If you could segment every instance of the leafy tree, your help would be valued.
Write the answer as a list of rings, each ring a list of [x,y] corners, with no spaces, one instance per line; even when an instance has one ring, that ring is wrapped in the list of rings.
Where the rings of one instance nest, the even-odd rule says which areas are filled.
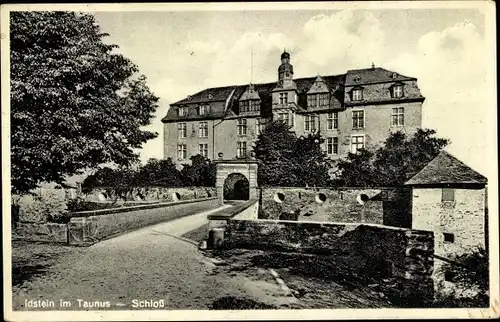
[[[183,165],[183,169],[181,171],[183,181],[186,186],[215,186],[216,174],[216,165],[206,158],[199,154],[191,157],[191,165],[187,164]]]
[[[133,185],[135,181],[135,177],[137,176],[135,171],[129,168],[123,168],[113,169],[109,167],[105,167],[100,169],[93,174],[88,176],[82,183],[82,192],[86,193],[91,191],[94,187],[127,187]]]
[[[175,163],[173,162],[171,158],[158,160],[159,159],[150,158],[146,164],[139,169],[136,176],[134,181],[134,185],[153,186],[160,186],[175,187],[182,186],[183,184],[180,171],[176,167]]]
[[[277,121],[271,123],[259,136],[255,144],[253,151],[259,164],[258,173],[258,185],[283,186],[325,186],[329,178],[328,174],[329,164],[325,154],[321,149],[321,144],[323,141],[319,134],[311,134],[307,136],[298,138],[294,132],[290,131],[290,127],[281,121]]]
[[[101,32],[93,15],[70,12],[11,12],[10,19],[11,100],[11,141],[12,189],[14,193],[25,193],[44,181],[62,183],[66,175],[79,174],[83,168],[94,168],[101,164],[111,162],[121,166],[129,166],[138,156],[133,151],[148,140],[156,137],[157,133],[139,129],[150,123],[157,107],[158,98],[152,94],[146,84],[146,77],[137,75],[138,69],[129,59],[113,51],[118,46],[105,44],[102,39],[109,35]]]
[[[341,174],[335,181],[335,185],[340,186],[358,187],[363,186],[367,187],[378,186],[378,181],[376,178],[376,172],[373,165],[374,152],[366,149],[360,149],[357,154],[349,153],[345,159],[341,159],[337,161],[337,167]]]
[[[349,153],[346,159],[337,161],[338,176],[335,181],[335,185],[354,186],[394,186],[401,185],[418,172],[429,162],[440,153],[443,148],[448,145],[450,140],[434,137],[436,131],[428,129],[418,129],[416,133],[410,137],[401,132],[392,133],[386,140],[383,146],[375,150],[362,149],[359,153],[355,154]]]
[[[314,186],[318,187],[322,186],[326,186],[330,179],[328,172],[331,167],[330,162],[327,160],[325,152],[322,150],[321,145],[325,141],[318,132],[317,133],[299,137],[295,142],[293,155],[293,160],[295,164],[295,176],[297,179],[297,184],[301,186]]]

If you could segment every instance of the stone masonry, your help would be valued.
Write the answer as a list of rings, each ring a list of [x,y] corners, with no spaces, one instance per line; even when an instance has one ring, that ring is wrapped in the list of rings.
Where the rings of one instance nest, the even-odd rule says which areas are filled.
[[[313,269],[325,274],[333,274],[351,277],[362,283],[378,283],[390,299],[404,307],[422,307],[433,301],[434,288],[432,279],[434,243],[432,232],[399,228],[386,227],[381,225],[349,224],[264,220],[246,220],[230,219],[228,225],[228,247],[233,248],[260,249],[274,252],[296,256],[296,265],[306,262],[304,269]],[[304,255],[313,255],[308,258]]]

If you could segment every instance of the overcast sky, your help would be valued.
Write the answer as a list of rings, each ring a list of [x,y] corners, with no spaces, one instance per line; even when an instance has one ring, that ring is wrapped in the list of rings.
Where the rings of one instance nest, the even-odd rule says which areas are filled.
[[[149,86],[160,99],[160,106],[153,124],[147,128],[159,132],[159,137],[147,143],[141,153],[141,160],[163,157],[163,126],[160,120],[166,113],[169,104],[205,88],[248,83],[250,79],[251,53],[253,47],[253,82],[271,82],[277,79],[276,71],[284,48],[291,53],[296,78],[344,73],[349,69],[369,68],[372,62],[376,65],[409,76],[417,77],[419,86],[426,99],[423,106],[423,127],[436,129],[439,136],[451,139],[452,143],[447,150],[487,176],[488,159],[491,143],[492,117],[496,119],[493,84],[486,82],[495,69],[485,27],[489,27],[481,10],[469,9],[396,10],[327,10],[248,11],[150,12],[97,12],[95,15],[103,31],[110,34],[106,41],[120,46],[120,51],[138,65],[141,73],[147,75]]]

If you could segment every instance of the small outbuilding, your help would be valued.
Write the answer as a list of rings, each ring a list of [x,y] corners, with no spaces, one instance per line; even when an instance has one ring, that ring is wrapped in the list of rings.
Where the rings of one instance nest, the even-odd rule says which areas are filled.
[[[435,254],[447,257],[465,253],[476,247],[487,248],[487,178],[477,172],[447,152],[443,151],[419,172],[404,184],[412,188],[412,228],[433,231],[435,235]]]

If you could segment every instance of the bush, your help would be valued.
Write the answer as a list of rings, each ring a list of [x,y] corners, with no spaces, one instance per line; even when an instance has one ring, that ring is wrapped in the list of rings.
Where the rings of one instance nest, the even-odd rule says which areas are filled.
[[[481,248],[477,248],[468,253],[456,256],[452,259],[454,263],[447,263],[441,267],[441,272],[453,276],[453,281],[455,288],[452,294],[447,294],[440,297],[436,302],[436,306],[445,307],[489,307],[489,256],[485,249]]]
[[[44,223],[45,222],[55,222],[64,221],[63,217],[65,217],[67,212],[66,199],[65,200],[64,190],[55,188],[55,185],[51,184],[43,184],[41,188],[33,192],[29,195],[25,195],[20,198],[18,203],[19,207],[19,221],[26,222]]]

